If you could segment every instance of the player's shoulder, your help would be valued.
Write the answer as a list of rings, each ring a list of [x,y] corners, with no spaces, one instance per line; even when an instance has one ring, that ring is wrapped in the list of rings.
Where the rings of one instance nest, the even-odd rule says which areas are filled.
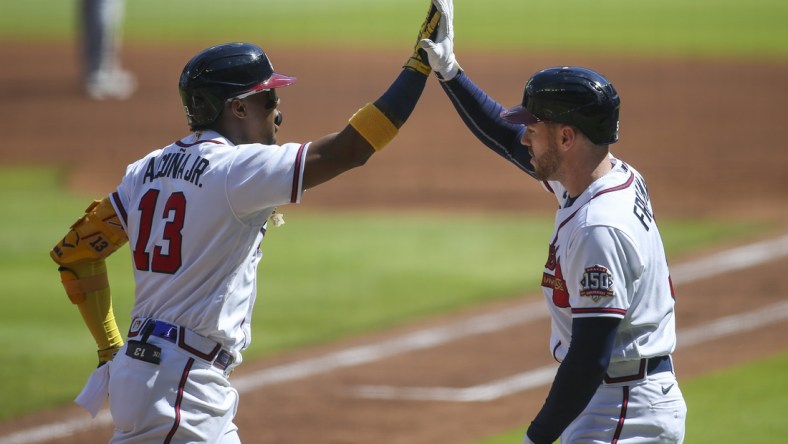
[[[298,153],[303,152],[309,144],[296,143],[272,144],[253,143],[249,144],[242,144],[234,146],[234,155],[235,159],[234,163],[245,162],[268,162],[272,161],[277,162],[281,161],[286,162],[294,161]]]
[[[603,185],[597,193],[596,197],[589,202],[585,209],[583,216],[583,225],[590,226],[604,226],[614,228],[634,237],[641,233],[645,223],[646,231],[650,230],[653,223],[653,215],[645,182],[637,170],[622,161],[611,173],[606,176]]]
[[[614,162],[614,167],[610,172],[595,182],[588,191],[589,199],[584,212],[589,224],[616,225],[627,211],[632,206],[641,177],[637,170],[621,160],[611,158]]]
[[[235,146],[236,150],[253,151],[267,151],[272,150],[291,149],[300,147],[308,144],[299,143],[293,142],[289,142],[281,144],[270,144],[258,143],[240,144]]]

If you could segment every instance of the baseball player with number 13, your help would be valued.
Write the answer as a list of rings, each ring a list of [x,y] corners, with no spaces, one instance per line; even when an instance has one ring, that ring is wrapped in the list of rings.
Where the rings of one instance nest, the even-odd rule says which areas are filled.
[[[683,441],[686,406],[676,379],[671,355],[676,343],[673,291],[667,263],[645,180],[634,168],[612,154],[608,146],[618,140],[620,98],[610,82],[594,70],[568,66],[540,70],[527,81],[521,105],[507,109],[488,97],[460,68],[453,51],[452,0],[432,0],[443,17],[439,26],[437,40],[425,39],[421,43],[441,85],[467,127],[485,145],[542,183],[545,189],[555,195],[559,206],[541,284],[552,319],[550,350],[560,365],[543,407],[527,429],[524,443],[550,444],[560,437],[561,443],[675,443]]]
[[[246,43],[230,43],[211,47],[194,56],[184,67],[178,85],[191,134],[130,164],[116,191],[91,205],[51,252],[69,299],[76,304],[98,347],[99,365],[76,401],[95,415],[108,396],[115,427],[112,443],[240,443],[234,420],[239,395],[228,379],[250,341],[250,322],[256,295],[256,273],[270,217],[276,226],[276,207],[301,201],[303,192],[363,163],[392,140],[412,112],[425,86],[430,71],[417,42],[433,35],[441,15],[431,6],[410,56],[397,79],[379,99],[362,107],[342,130],[307,143],[277,144],[277,132],[282,122],[278,91],[297,80],[275,72],[267,55],[257,46]],[[105,258],[129,241],[136,288],[128,341],[124,344],[113,314]]]

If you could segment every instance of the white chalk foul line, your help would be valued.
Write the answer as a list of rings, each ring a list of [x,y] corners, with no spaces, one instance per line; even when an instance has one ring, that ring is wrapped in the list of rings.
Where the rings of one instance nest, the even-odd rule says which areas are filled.
[[[725,272],[748,268],[775,259],[788,255],[788,235],[781,237],[727,250],[717,254],[670,268],[672,278],[675,283],[687,283],[725,273]]]
[[[405,387],[370,385],[363,385],[355,388],[354,393],[359,397],[370,399],[377,399],[423,401],[477,402],[495,400],[518,392],[545,385],[551,382],[554,378],[558,365],[554,364],[476,386],[462,388],[440,387]]]
[[[30,429],[3,437],[0,443],[5,444],[24,444],[44,442],[59,438],[70,436],[77,432],[94,428],[112,423],[112,419],[109,411],[105,410],[98,413],[96,417],[92,419],[90,417],[78,419],[74,419],[45,425]]]
[[[373,344],[351,348],[319,357],[304,360],[267,369],[233,380],[233,386],[240,391],[249,391],[269,385],[300,379],[334,370],[372,362],[408,352],[430,348],[470,336],[496,331],[534,320],[547,317],[549,312],[543,303],[531,303],[517,308],[495,313],[477,316],[444,326],[426,329],[389,340]]]
[[[441,327],[427,329],[382,342],[348,349],[318,357],[270,368],[233,380],[233,385],[241,392],[248,392],[262,387],[301,379],[339,369],[372,362],[407,352],[429,348],[478,334],[493,332],[516,325],[547,317],[548,313],[544,303],[531,303],[518,308],[510,309],[501,312],[478,316]],[[745,268],[788,255],[788,235],[779,238],[729,250],[703,259],[671,267],[674,283],[687,283],[729,271]],[[37,427],[0,437],[0,444],[32,444],[69,436],[77,432],[111,424],[111,416],[103,410],[95,419],[74,419]],[[548,371],[544,368],[537,371]]]
[[[491,401],[523,391],[543,386],[552,382],[558,366],[556,364],[517,374],[513,376],[479,385],[461,388],[441,387],[401,387],[368,385],[355,387],[354,393],[361,398],[398,400],[468,402]],[[678,343],[685,348],[730,335],[767,326],[785,320],[788,316],[788,302],[782,302],[761,309],[726,317],[698,327],[678,332]]]

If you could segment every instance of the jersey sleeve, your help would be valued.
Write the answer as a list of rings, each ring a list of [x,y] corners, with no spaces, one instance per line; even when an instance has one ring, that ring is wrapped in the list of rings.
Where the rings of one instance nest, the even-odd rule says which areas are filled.
[[[573,317],[595,317],[599,316],[623,318],[629,310],[633,288],[642,272],[642,262],[630,238],[620,230],[606,226],[590,226],[579,229],[572,242],[570,260],[564,274],[569,292]]]
[[[309,144],[300,144],[290,143],[281,146],[256,144],[240,145],[227,176],[227,197],[234,212],[241,218],[268,208],[290,203],[298,203],[303,193],[303,174],[305,157]]]
[[[160,150],[157,150],[142,159],[127,166],[126,172],[118,186],[109,196],[111,202],[120,220],[124,230],[128,233],[128,215],[131,197],[134,189],[135,172],[145,163],[150,156],[160,153]]]

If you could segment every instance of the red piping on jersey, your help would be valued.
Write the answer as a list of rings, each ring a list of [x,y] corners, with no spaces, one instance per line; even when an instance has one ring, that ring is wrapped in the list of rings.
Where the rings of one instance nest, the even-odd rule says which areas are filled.
[[[212,143],[222,145],[224,145],[224,143],[220,141],[211,139],[207,139],[209,140],[199,140],[193,143],[189,144],[183,142],[179,140],[174,143],[178,146],[186,148],[204,143]]]
[[[164,441],[165,444],[169,444],[173,438],[178,428],[181,417],[181,405],[183,397],[184,389],[186,383],[192,366],[194,362],[194,358],[189,358],[183,372],[179,383],[176,400],[174,405],[175,411],[175,418],[173,426]]]
[[[295,165],[295,169],[293,179],[291,198],[290,203],[296,203],[298,199],[298,187],[301,175],[302,163],[303,152],[307,144],[302,144],[299,149],[297,153]]]
[[[549,184],[547,180],[543,181],[542,182],[545,187],[550,193],[555,194],[555,192]]]
[[[623,396],[622,405],[617,427],[615,433],[611,442],[611,444],[617,444],[622,432],[623,427],[626,416],[628,406],[629,394],[629,387],[624,385],[623,390]]]
[[[112,193],[111,197],[117,209],[120,213],[121,218],[123,219],[124,225],[128,226],[127,225],[127,213],[120,199],[118,192],[117,191]]]
[[[587,314],[594,313],[609,314],[626,315],[627,311],[623,309],[607,308],[572,308],[572,314]]]
[[[590,198],[589,201],[580,206],[579,208],[563,221],[559,225],[554,238],[550,245],[555,245],[556,240],[557,242],[558,233],[562,227],[568,223],[580,210],[584,206],[594,199],[604,194],[611,192],[619,191],[628,188],[633,183],[634,179],[634,173],[630,173],[629,179],[624,183],[618,186],[613,187],[599,191]]]

